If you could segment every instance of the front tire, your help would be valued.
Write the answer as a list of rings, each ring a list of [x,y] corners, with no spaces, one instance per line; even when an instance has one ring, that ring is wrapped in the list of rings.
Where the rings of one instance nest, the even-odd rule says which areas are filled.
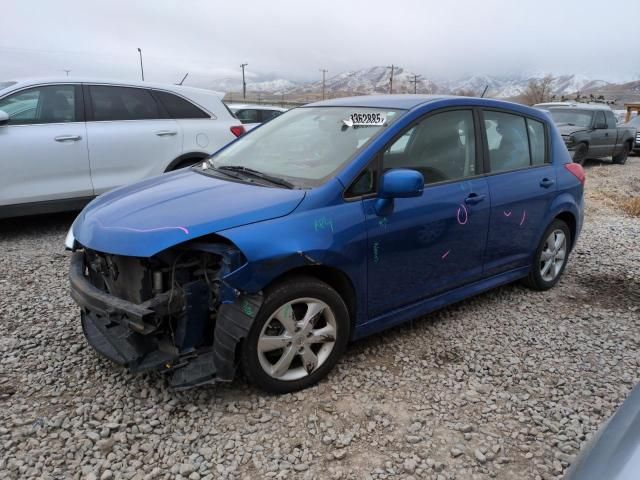
[[[631,150],[631,144],[629,143],[625,143],[623,147],[623,150],[617,155],[612,157],[612,160],[614,164],[618,164],[623,165],[626,163],[628,157]]]
[[[573,161],[574,163],[578,163],[580,165],[584,165],[586,158],[587,160],[588,150],[588,145],[584,143],[580,143],[576,148],[575,152],[573,156]]]
[[[527,286],[533,289],[541,291],[547,290],[553,287],[559,280],[565,269],[567,263],[571,241],[571,233],[567,224],[563,220],[556,219],[547,228],[535,253],[533,262],[528,277],[523,281]]]
[[[312,277],[302,276],[291,278],[266,291],[263,304],[241,348],[241,364],[249,382],[270,393],[289,393],[311,386],[327,375],[337,362],[346,348],[350,332],[350,323],[348,309],[339,294],[327,284]]]

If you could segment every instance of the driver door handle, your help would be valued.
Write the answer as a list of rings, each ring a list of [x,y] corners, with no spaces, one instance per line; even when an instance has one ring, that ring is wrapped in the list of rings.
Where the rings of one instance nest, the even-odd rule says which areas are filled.
[[[79,135],[60,135],[62,136],[58,136],[54,137],[54,140],[58,142],[79,141],[82,137]]]
[[[177,131],[165,130],[159,130],[161,131],[157,131],[154,133],[158,136],[173,136],[177,134]]]
[[[486,195],[483,194],[479,195],[475,193],[470,193],[468,197],[465,199],[465,203],[469,204],[470,205],[474,205],[479,203],[485,199]]]

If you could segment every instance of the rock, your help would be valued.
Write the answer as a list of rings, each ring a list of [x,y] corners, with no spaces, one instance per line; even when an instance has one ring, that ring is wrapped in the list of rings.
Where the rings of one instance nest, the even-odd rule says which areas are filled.
[[[486,456],[478,449],[475,449],[474,451],[474,455],[478,462],[482,464],[484,464],[487,460]]]

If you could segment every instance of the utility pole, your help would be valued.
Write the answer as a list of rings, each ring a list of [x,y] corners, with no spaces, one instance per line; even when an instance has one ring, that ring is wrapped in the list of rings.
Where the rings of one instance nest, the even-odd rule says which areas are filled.
[[[72,71],[67,69],[66,69],[62,70],[65,71],[67,77],[68,77],[70,72]]]
[[[393,92],[393,78],[395,66],[392,64],[393,65],[386,67],[389,68],[391,71],[390,76],[389,93],[392,94]]]
[[[240,66],[242,70],[242,74],[243,92],[243,99],[246,99],[246,91],[245,72],[245,67],[248,66],[248,63],[244,63],[240,65]]]
[[[413,76],[414,90],[414,94],[418,93],[417,92],[417,84],[418,80],[421,75],[415,75]]]
[[[327,69],[321,69],[318,71],[322,72],[322,99],[325,100],[325,76],[328,71]]]
[[[144,81],[144,72],[143,67],[142,52],[140,48],[137,48],[137,49],[139,53],[140,61],[141,73],[142,81]]]

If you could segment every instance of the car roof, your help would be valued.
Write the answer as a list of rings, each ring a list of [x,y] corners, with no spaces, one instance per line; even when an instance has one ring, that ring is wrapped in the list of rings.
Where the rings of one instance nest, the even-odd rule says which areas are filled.
[[[583,103],[573,102],[549,102],[547,103],[543,103],[535,104],[534,107],[539,108],[549,109],[558,108],[571,108],[587,110],[612,110],[608,105],[596,104]]]
[[[384,95],[366,95],[336,98],[312,103],[305,105],[305,107],[330,106],[362,107],[375,108],[404,109],[407,110],[426,103],[448,98],[459,98],[459,97],[440,95],[392,94]]]
[[[408,110],[433,103],[438,103],[438,107],[457,106],[477,106],[483,108],[501,108],[522,114],[526,114],[539,117],[542,110],[533,108],[522,104],[489,98],[470,97],[453,95],[426,95],[404,94],[391,94],[387,95],[373,95],[346,97],[327,100],[304,105],[300,108],[315,107],[332,107],[336,106]]]
[[[6,89],[15,90],[33,85],[80,83],[125,86],[151,88],[161,89],[178,92],[192,92],[213,94],[222,99],[224,93],[216,91],[194,87],[163,83],[129,80],[90,77],[62,76],[54,76],[50,77],[35,77],[23,78],[8,80],[15,83],[7,87]]]
[[[287,111],[287,109],[285,108],[272,105],[254,104],[246,104],[226,103],[227,106],[232,109],[253,109],[266,110]]]

